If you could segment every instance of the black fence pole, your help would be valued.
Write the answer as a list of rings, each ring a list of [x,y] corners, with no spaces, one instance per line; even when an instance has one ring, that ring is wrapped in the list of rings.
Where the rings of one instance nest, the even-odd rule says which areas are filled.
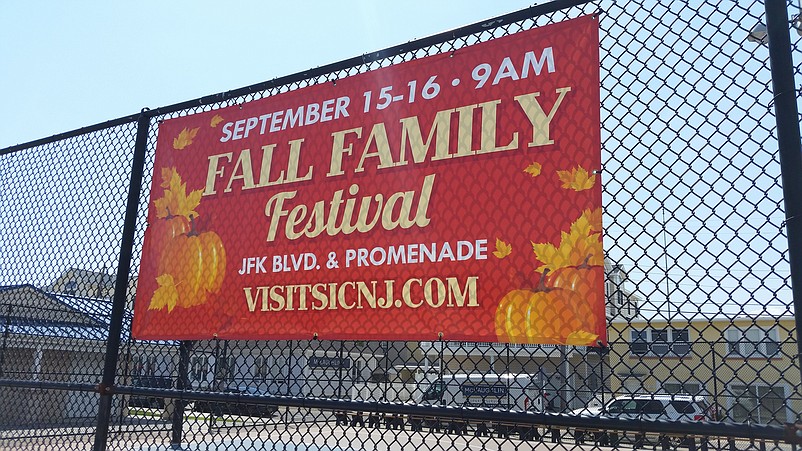
[[[342,400],[343,376],[343,372],[342,374],[343,366],[343,348],[344,342],[339,340],[338,359],[338,375],[337,398]]]
[[[291,388],[290,384],[293,379],[293,364],[292,360],[293,354],[293,342],[291,339],[288,344],[289,349],[287,361],[287,367],[286,386],[286,396],[291,396]]]
[[[176,389],[182,392],[191,386],[190,385],[188,376],[189,366],[190,354],[194,341],[181,341],[179,347],[179,361],[177,371]],[[175,449],[179,448],[183,439],[183,429],[185,402],[182,396],[174,400],[174,410],[172,414],[171,428],[172,432],[171,437],[171,446]]]
[[[12,305],[8,303],[7,308],[7,313],[5,318],[2,339],[2,348],[0,348],[0,377],[4,377],[5,375],[4,369],[5,365],[5,360],[7,341],[9,337],[11,325]]]
[[[389,341],[382,341],[383,353],[383,379],[384,389],[383,398],[385,401],[389,400],[389,355]]]
[[[93,451],[106,451],[107,442],[113,397],[112,389],[115,383],[119,349],[120,347],[131,261],[133,250],[135,230],[143,175],[150,121],[150,117],[143,111],[137,122],[137,130],[126,209],[119,259],[117,270],[111,315],[102,380],[98,388],[100,396],[94,445]]]
[[[787,12],[787,4],[785,0],[766,0],[765,5],[768,42],[777,132],[786,220],[785,224],[788,237],[790,274],[795,316],[796,332],[802,331],[802,256],[799,251],[802,247],[802,151],[800,140],[799,119],[791,49],[789,22]],[[797,336],[797,363],[802,373],[802,343]]]

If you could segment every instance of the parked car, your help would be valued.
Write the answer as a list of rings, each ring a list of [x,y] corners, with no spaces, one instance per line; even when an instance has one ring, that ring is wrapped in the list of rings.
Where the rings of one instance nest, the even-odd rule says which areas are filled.
[[[630,419],[642,419],[676,421],[692,421],[715,420],[714,410],[702,396],[677,395],[635,394],[619,396],[610,401],[603,408],[585,408],[572,411],[575,415],[612,417]]]
[[[658,395],[642,394],[619,396],[608,402],[602,407],[588,407],[572,411],[573,415],[643,420],[692,421],[715,420],[715,411],[702,396],[678,395]],[[683,447],[694,448],[696,438],[690,437],[663,435],[648,435],[636,433],[613,432],[595,431],[590,434],[594,434],[601,445],[616,448],[620,442],[635,442],[635,448],[640,448],[644,443],[651,442],[662,445],[663,449]],[[579,429],[573,432],[578,441],[590,432]]]
[[[278,411],[278,407],[274,405],[250,403],[239,401],[225,402],[198,400],[194,402],[192,410],[196,412],[210,413],[214,415],[236,415],[260,417],[270,417]],[[256,395],[263,395],[265,394],[252,387],[239,387],[235,388],[227,388],[224,393]]]
[[[582,416],[600,416],[603,407],[584,407],[586,408],[576,409],[571,411],[571,415]]]

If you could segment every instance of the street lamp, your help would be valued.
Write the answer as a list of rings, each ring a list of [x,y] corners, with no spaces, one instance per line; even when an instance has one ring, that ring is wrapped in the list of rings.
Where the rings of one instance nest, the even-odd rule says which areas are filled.
[[[747,37],[747,41],[763,44],[768,44],[768,38],[767,29],[766,25],[762,23],[758,23],[756,26],[751,29]]]

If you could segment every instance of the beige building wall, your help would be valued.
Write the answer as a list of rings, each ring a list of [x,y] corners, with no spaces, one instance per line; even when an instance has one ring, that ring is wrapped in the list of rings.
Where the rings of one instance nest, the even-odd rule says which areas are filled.
[[[800,370],[793,357],[797,353],[793,316],[769,317],[712,317],[711,318],[634,320],[627,322],[614,322],[609,329],[611,348],[609,363],[612,369],[610,384],[614,394],[633,393],[669,393],[682,386],[687,393],[696,390],[710,402],[715,402],[728,419],[741,421],[747,418],[760,423],[775,421],[793,421],[794,413],[802,410],[802,400],[793,397],[794,388],[800,384]],[[690,350],[682,355],[672,354],[636,353],[632,351],[632,331],[646,329],[688,329]],[[772,340],[776,340],[776,352],[765,353],[766,346],[773,350],[773,344],[762,344],[764,352],[741,355],[730,351],[733,330],[745,330],[756,327],[770,332]],[[747,340],[739,345],[749,352],[751,342]]]

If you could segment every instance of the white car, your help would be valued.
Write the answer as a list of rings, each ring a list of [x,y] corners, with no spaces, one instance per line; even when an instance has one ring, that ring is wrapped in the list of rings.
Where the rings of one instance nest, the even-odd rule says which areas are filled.
[[[715,420],[714,409],[708,405],[704,398],[700,396],[680,395],[653,395],[627,395],[619,396],[608,402],[602,407],[589,407],[571,412],[578,416],[589,416],[643,420],[684,421],[694,421]],[[637,435],[633,436],[628,432],[620,432],[600,433],[596,432],[601,443],[617,448],[620,442],[634,442],[637,449],[647,442],[661,445],[666,449],[666,444],[673,449],[686,446],[690,449],[695,439],[690,437],[660,435],[656,442],[654,436]],[[581,429],[574,432],[577,439],[587,433]]]
[[[588,407],[580,409],[572,410],[571,413],[572,415],[583,416],[599,416],[603,408],[601,407]]]
[[[677,421],[692,421],[715,420],[714,411],[701,396],[679,395],[662,395],[636,394],[619,396],[610,401],[602,408],[589,407],[572,411],[573,414],[583,416],[599,416],[632,419],[643,419]]]

